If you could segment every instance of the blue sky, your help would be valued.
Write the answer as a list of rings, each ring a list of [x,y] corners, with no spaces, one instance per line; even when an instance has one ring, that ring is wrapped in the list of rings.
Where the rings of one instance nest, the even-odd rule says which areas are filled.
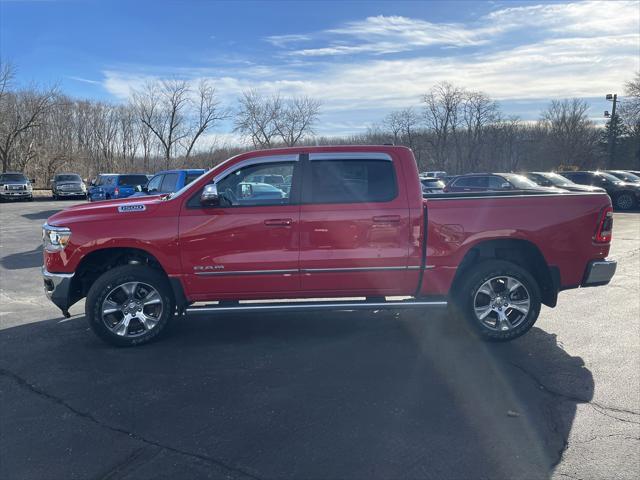
[[[0,0],[0,57],[17,65],[19,82],[56,83],[69,95],[119,102],[125,101],[131,90],[151,79],[178,77],[196,82],[203,77],[212,79],[223,102],[232,108],[239,93],[248,88],[286,95],[310,95],[323,101],[322,116],[316,130],[321,134],[357,134],[395,108],[420,107],[420,96],[437,82],[447,80],[470,89],[481,90],[499,100],[505,113],[534,121],[550,98],[581,97],[590,100],[592,117],[597,120],[609,106],[603,98],[606,93],[623,90],[623,85],[640,67],[640,1],[591,2],[470,2],[280,1],[242,2],[176,1]],[[219,139],[229,139],[230,123],[218,127]]]

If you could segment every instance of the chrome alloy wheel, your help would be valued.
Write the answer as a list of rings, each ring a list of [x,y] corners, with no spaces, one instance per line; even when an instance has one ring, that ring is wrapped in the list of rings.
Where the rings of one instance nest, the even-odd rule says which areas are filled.
[[[154,328],[159,322],[163,309],[163,300],[158,291],[149,284],[134,281],[121,284],[113,288],[104,299],[101,309],[103,322],[109,330],[119,336],[128,337],[135,337],[143,335]]]
[[[525,286],[518,280],[510,276],[498,276],[485,281],[475,293],[473,306],[476,318],[483,326],[491,330],[504,332],[514,329],[522,323],[530,310],[531,302],[530,295]]]

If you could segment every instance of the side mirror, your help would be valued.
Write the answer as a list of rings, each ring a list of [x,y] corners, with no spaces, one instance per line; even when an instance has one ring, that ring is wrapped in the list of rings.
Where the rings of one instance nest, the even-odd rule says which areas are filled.
[[[202,206],[206,206],[211,207],[219,205],[219,197],[216,184],[212,183],[205,186],[201,194],[200,198],[200,202]]]
[[[29,180],[31,182],[29,183],[35,184],[35,180],[36,182],[35,178],[33,178]]]

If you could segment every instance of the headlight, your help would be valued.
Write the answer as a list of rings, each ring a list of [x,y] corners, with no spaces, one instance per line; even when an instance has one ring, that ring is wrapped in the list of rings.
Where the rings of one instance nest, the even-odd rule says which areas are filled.
[[[28,191],[32,191],[32,187],[33,188],[31,184],[27,184],[27,189]]]
[[[81,183],[81,188],[83,192],[86,192],[86,188],[87,188],[85,183],[83,183],[85,182]]]
[[[46,251],[55,252],[63,250],[69,242],[71,234],[71,229],[64,227],[57,227],[49,225],[45,223],[43,226],[42,236],[43,234],[43,244]]]

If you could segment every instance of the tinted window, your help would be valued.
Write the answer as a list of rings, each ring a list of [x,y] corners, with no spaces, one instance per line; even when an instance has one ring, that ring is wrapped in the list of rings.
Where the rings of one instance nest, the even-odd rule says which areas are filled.
[[[388,161],[364,160],[323,160],[309,162],[310,171],[308,188],[310,192],[306,192],[306,201],[314,203],[345,203],[368,202],[382,202],[389,201],[395,198],[397,194],[396,178],[392,162]]]
[[[107,175],[109,176],[100,175],[102,176],[99,176],[96,182],[96,186],[113,185],[115,181],[116,176],[111,175]]]
[[[147,192],[149,193],[158,192],[164,175],[157,175],[151,179],[147,185]]]
[[[468,177],[462,177],[456,180],[453,186],[457,187],[468,188],[487,188],[487,177],[477,176],[470,176]]]
[[[144,175],[120,175],[119,178],[118,184],[122,186],[131,186],[144,185],[148,182],[148,178]]]
[[[166,173],[161,183],[160,192],[164,193],[168,193],[176,191],[176,185],[179,177],[179,173]]]
[[[506,180],[500,177],[494,176],[489,176],[491,177],[486,177],[488,182],[487,185],[489,189],[497,190],[509,188],[510,187],[503,187],[503,184],[508,183]]]
[[[269,184],[254,180],[276,175],[281,177],[293,174],[295,162],[280,162],[278,163],[267,163],[252,165],[236,170],[221,180],[217,184],[218,193],[221,199],[221,206],[252,206],[285,205],[290,203],[288,192]]]
[[[584,173],[566,172],[565,171],[562,175],[569,179],[575,183],[582,184],[590,184],[591,182],[592,176],[588,174]]]
[[[203,174],[201,173],[187,173],[185,179],[185,186],[189,184],[198,178]]]

